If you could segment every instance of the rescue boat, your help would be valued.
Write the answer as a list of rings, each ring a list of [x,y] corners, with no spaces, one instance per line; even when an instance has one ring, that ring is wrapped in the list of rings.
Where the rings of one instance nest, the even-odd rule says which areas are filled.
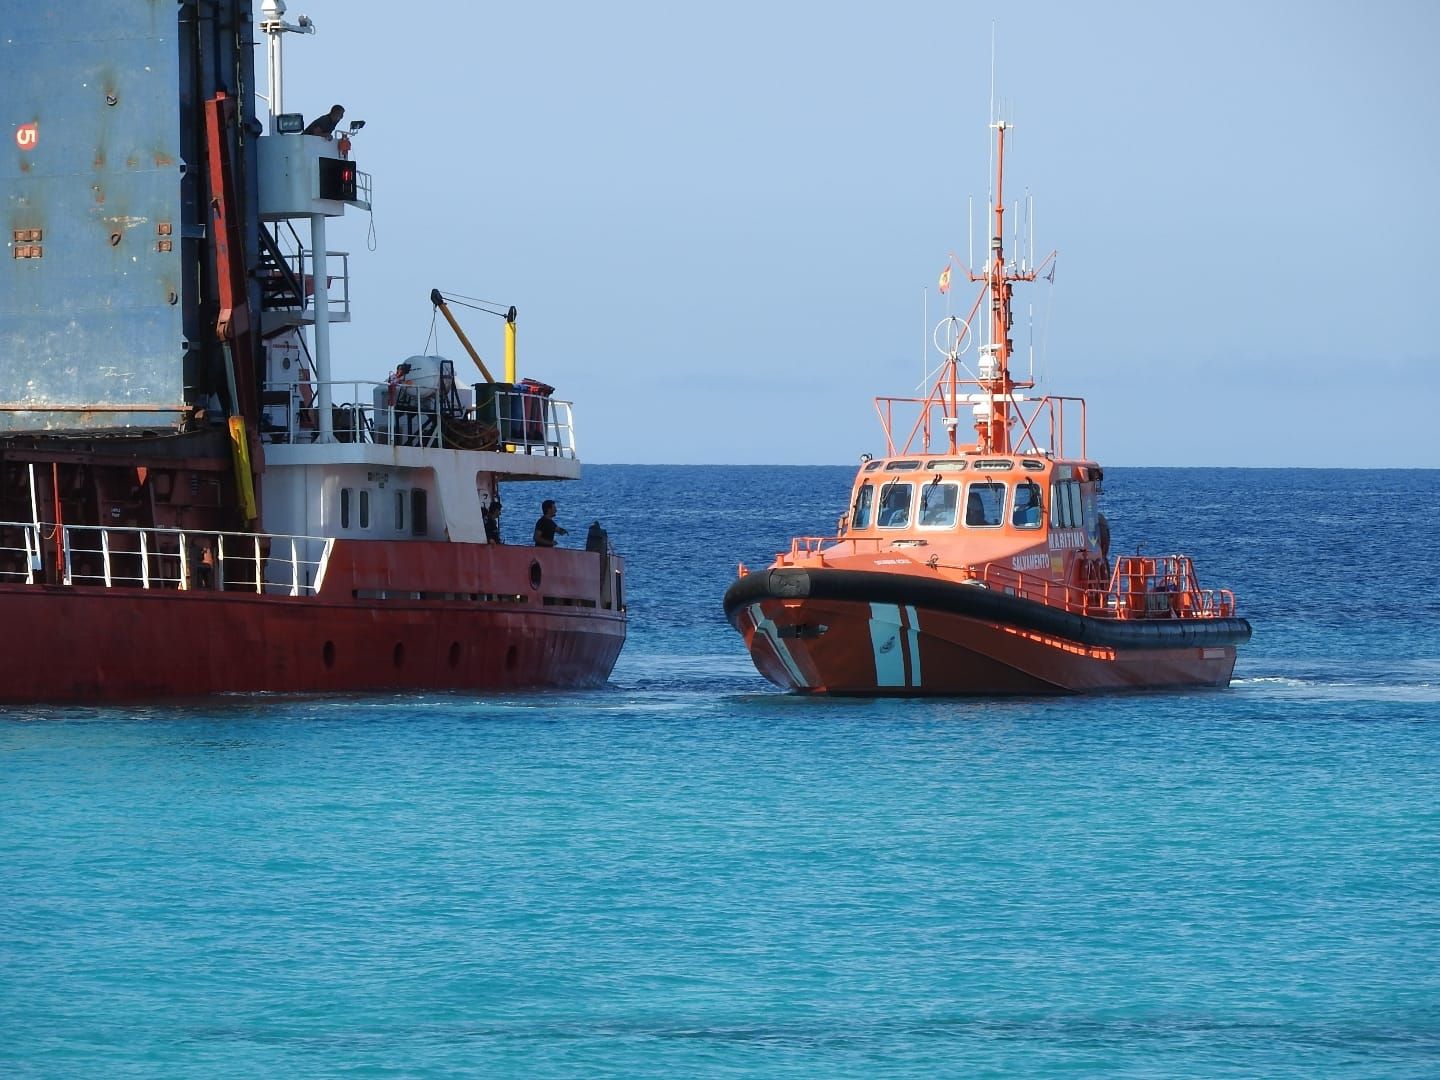
[[[526,484],[579,478],[571,405],[541,381],[518,377],[514,307],[488,307],[504,324],[504,368],[492,373],[437,290],[416,316],[446,315],[470,356],[356,356],[348,379],[334,371],[331,328],[352,321],[350,256],[328,246],[326,222],[371,206],[372,180],[351,155],[363,123],[342,127],[339,106],[310,123],[282,103],[281,40],[316,30],[309,18],[287,22],[283,0],[265,0],[257,25],[248,0],[157,6],[77,0],[60,10],[25,4],[9,12],[0,108],[14,131],[0,161],[0,205],[6,206],[8,255],[0,264],[0,621],[8,631],[0,659],[0,702],[115,701],[238,692],[485,691],[603,685],[625,642],[624,565],[597,524],[584,548],[532,544],[539,498],[513,498],[508,537],[493,508]],[[258,30],[270,53],[266,112],[256,110],[254,47]]]
[[[1108,523],[1101,509],[1105,471],[1088,455],[1084,399],[1030,394],[1036,379],[1012,377],[1012,290],[1053,268],[1054,252],[1039,263],[1005,254],[1003,179],[1007,122],[995,122],[996,160],[990,246],[984,267],[967,275],[980,291],[968,318],[948,317],[935,330],[943,358],[924,397],[876,398],[886,452],[863,456],[835,536],[795,538],[768,568],[751,572],[742,564],[723,601],[726,617],[741,635],[759,672],[779,687],[803,693],[865,695],[983,695],[1087,693],[1151,688],[1228,686],[1239,646],[1252,636],[1230,590],[1201,587],[1192,559],[1184,555],[1111,555]],[[977,320],[985,340],[970,355]],[[971,424],[975,440],[961,442],[960,429]]]

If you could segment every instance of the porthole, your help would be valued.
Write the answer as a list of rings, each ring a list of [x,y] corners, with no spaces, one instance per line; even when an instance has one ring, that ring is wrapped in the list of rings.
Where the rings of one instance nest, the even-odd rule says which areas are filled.
[[[532,589],[539,589],[541,585],[543,575],[541,566],[538,560],[534,560],[530,565],[529,577],[530,583]]]

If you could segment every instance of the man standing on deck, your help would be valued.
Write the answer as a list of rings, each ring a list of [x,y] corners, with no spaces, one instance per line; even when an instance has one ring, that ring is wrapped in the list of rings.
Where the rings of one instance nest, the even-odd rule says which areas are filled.
[[[557,524],[555,520],[557,509],[556,503],[552,500],[545,500],[542,504],[542,515],[537,521],[534,528],[533,541],[536,547],[556,547],[555,534],[568,535],[567,530]]]

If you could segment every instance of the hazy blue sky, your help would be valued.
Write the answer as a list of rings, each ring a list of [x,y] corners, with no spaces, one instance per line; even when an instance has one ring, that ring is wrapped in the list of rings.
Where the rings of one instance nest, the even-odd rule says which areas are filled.
[[[930,288],[930,321],[943,314],[935,280],[951,250],[965,257],[967,198],[988,193],[991,13],[997,13],[998,95],[1014,128],[1006,188],[1036,196],[1037,252],[1060,249],[1057,281],[1023,291],[1015,338],[1024,347],[1031,301],[1049,390],[1089,399],[1091,455],[1110,465],[1440,465],[1436,252],[1440,252],[1440,4],[1303,2],[933,4],[827,3],[398,4],[356,0],[295,0],[287,16],[311,15],[319,35],[286,39],[286,108],[312,116],[338,101],[366,125],[353,154],[375,181],[375,252],[368,252],[366,214],[331,224],[330,247],[351,251],[355,322],[334,332],[338,377],[378,377],[427,342],[431,287],[512,303],[520,309],[521,374],[543,379],[576,404],[581,457],[592,462],[843,463],[883,448],[871,398],[913,391],[922,365],[922,289]],[[459,311],[487,361],[501,362],[500,321]],[[461,347],[442,329],[440,351],[463,362]],[[956,307],[973,299],[968,283],[951,292]]]

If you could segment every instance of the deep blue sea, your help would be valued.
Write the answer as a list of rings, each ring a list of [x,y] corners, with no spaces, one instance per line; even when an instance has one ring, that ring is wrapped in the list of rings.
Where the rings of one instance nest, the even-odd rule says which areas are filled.
[[[507,487],[508,529],[523,528],[552,494],[574,542],[597,517],[629,562],[630,639],[609,687],[593,693],[223,700],[197,707],[0,710],[0,1077],[1440,1077],[1440,558],[1440,472],[1109,469],[1105,505],[1117,551],[1193,553],[1204,585],[1233,587],[1256,630],[1228,691],[1046,700],[811,700],[781,695],[755,674],[719,607],[737,560],[761,565],[794,534],[830,533],[845,501],[851,468],[591,467],[579,484]]]

